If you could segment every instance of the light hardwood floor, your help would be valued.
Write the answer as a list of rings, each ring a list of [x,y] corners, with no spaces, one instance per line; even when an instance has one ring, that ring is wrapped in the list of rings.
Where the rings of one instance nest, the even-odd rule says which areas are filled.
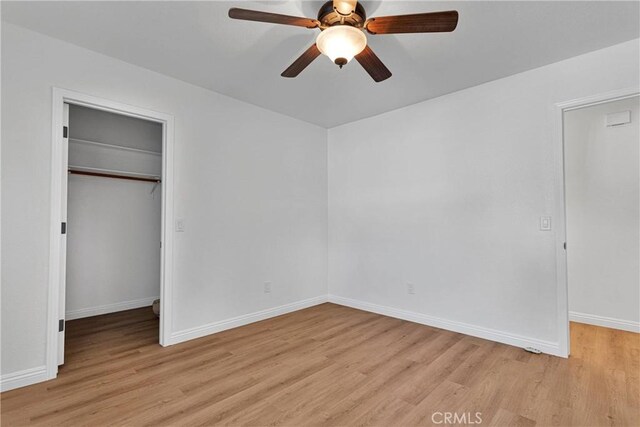
[[[157,344],[158,322],[148,308],[68,322],[67,333],[67,361],[55,380],[1,394],[2,425],[197,425],[361,425],[394,426],[431,425],[434,412],[456,412],[475,421],[475,412],[481,412],[482,425],[640,426],[640,335],[636,334],[572,323],[572,357],[568,360],[545,355],[533,355],[517,348],[336,305],[325,304],[164,349]],[[443,419],[436,413],[435,422]]]

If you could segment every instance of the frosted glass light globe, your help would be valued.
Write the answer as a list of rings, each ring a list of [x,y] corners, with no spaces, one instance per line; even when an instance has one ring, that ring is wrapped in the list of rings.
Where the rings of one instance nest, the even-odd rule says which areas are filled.
[[[322,31],[318,36],[316,40],[316,44],[319,50],[328,57],[335,63],[341,67],[350,61],[353,57],[361,52],[366,47],[367,43],[366,35],[360,29],[347,25],[335,25]]]

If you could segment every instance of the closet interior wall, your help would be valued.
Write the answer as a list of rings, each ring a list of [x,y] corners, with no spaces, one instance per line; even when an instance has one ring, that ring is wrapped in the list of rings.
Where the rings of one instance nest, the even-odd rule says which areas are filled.
[[[160,289],[161,184],[162,158],[162,124],[74,105],[70,105],[69,118],[69,151],[67,251],[66,314],[68,320],[151,305],[153,300],[159,297]],[[99,175],[123,175],[123,178],[104,177]]]

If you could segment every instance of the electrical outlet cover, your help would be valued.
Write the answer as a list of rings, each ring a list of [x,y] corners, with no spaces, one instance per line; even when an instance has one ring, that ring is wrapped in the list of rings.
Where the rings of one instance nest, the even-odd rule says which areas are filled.
[[[540,219],[540,223],[539,227],[540,231],[550,231],[552,228],[552,218],[549,216],[541,216]]]

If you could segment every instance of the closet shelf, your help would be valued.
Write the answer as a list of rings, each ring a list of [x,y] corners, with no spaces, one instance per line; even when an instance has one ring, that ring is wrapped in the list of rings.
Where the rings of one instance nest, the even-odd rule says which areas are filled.
[[[119,150],[153,155],[157,156],[161,156],[163,154],[160,152],[152,151],[148,150],[140,149],[124,146],[93,141],[74,138],[69,138],[70,142],[78,143],[86,145],[90,145]]]
[[[151,175],[117,170],[113,170],[96,168],[73,166],[69,165],[68,172],[72,174],[101,177],[132,180],[148,182],[161,183],[161,177]]]

